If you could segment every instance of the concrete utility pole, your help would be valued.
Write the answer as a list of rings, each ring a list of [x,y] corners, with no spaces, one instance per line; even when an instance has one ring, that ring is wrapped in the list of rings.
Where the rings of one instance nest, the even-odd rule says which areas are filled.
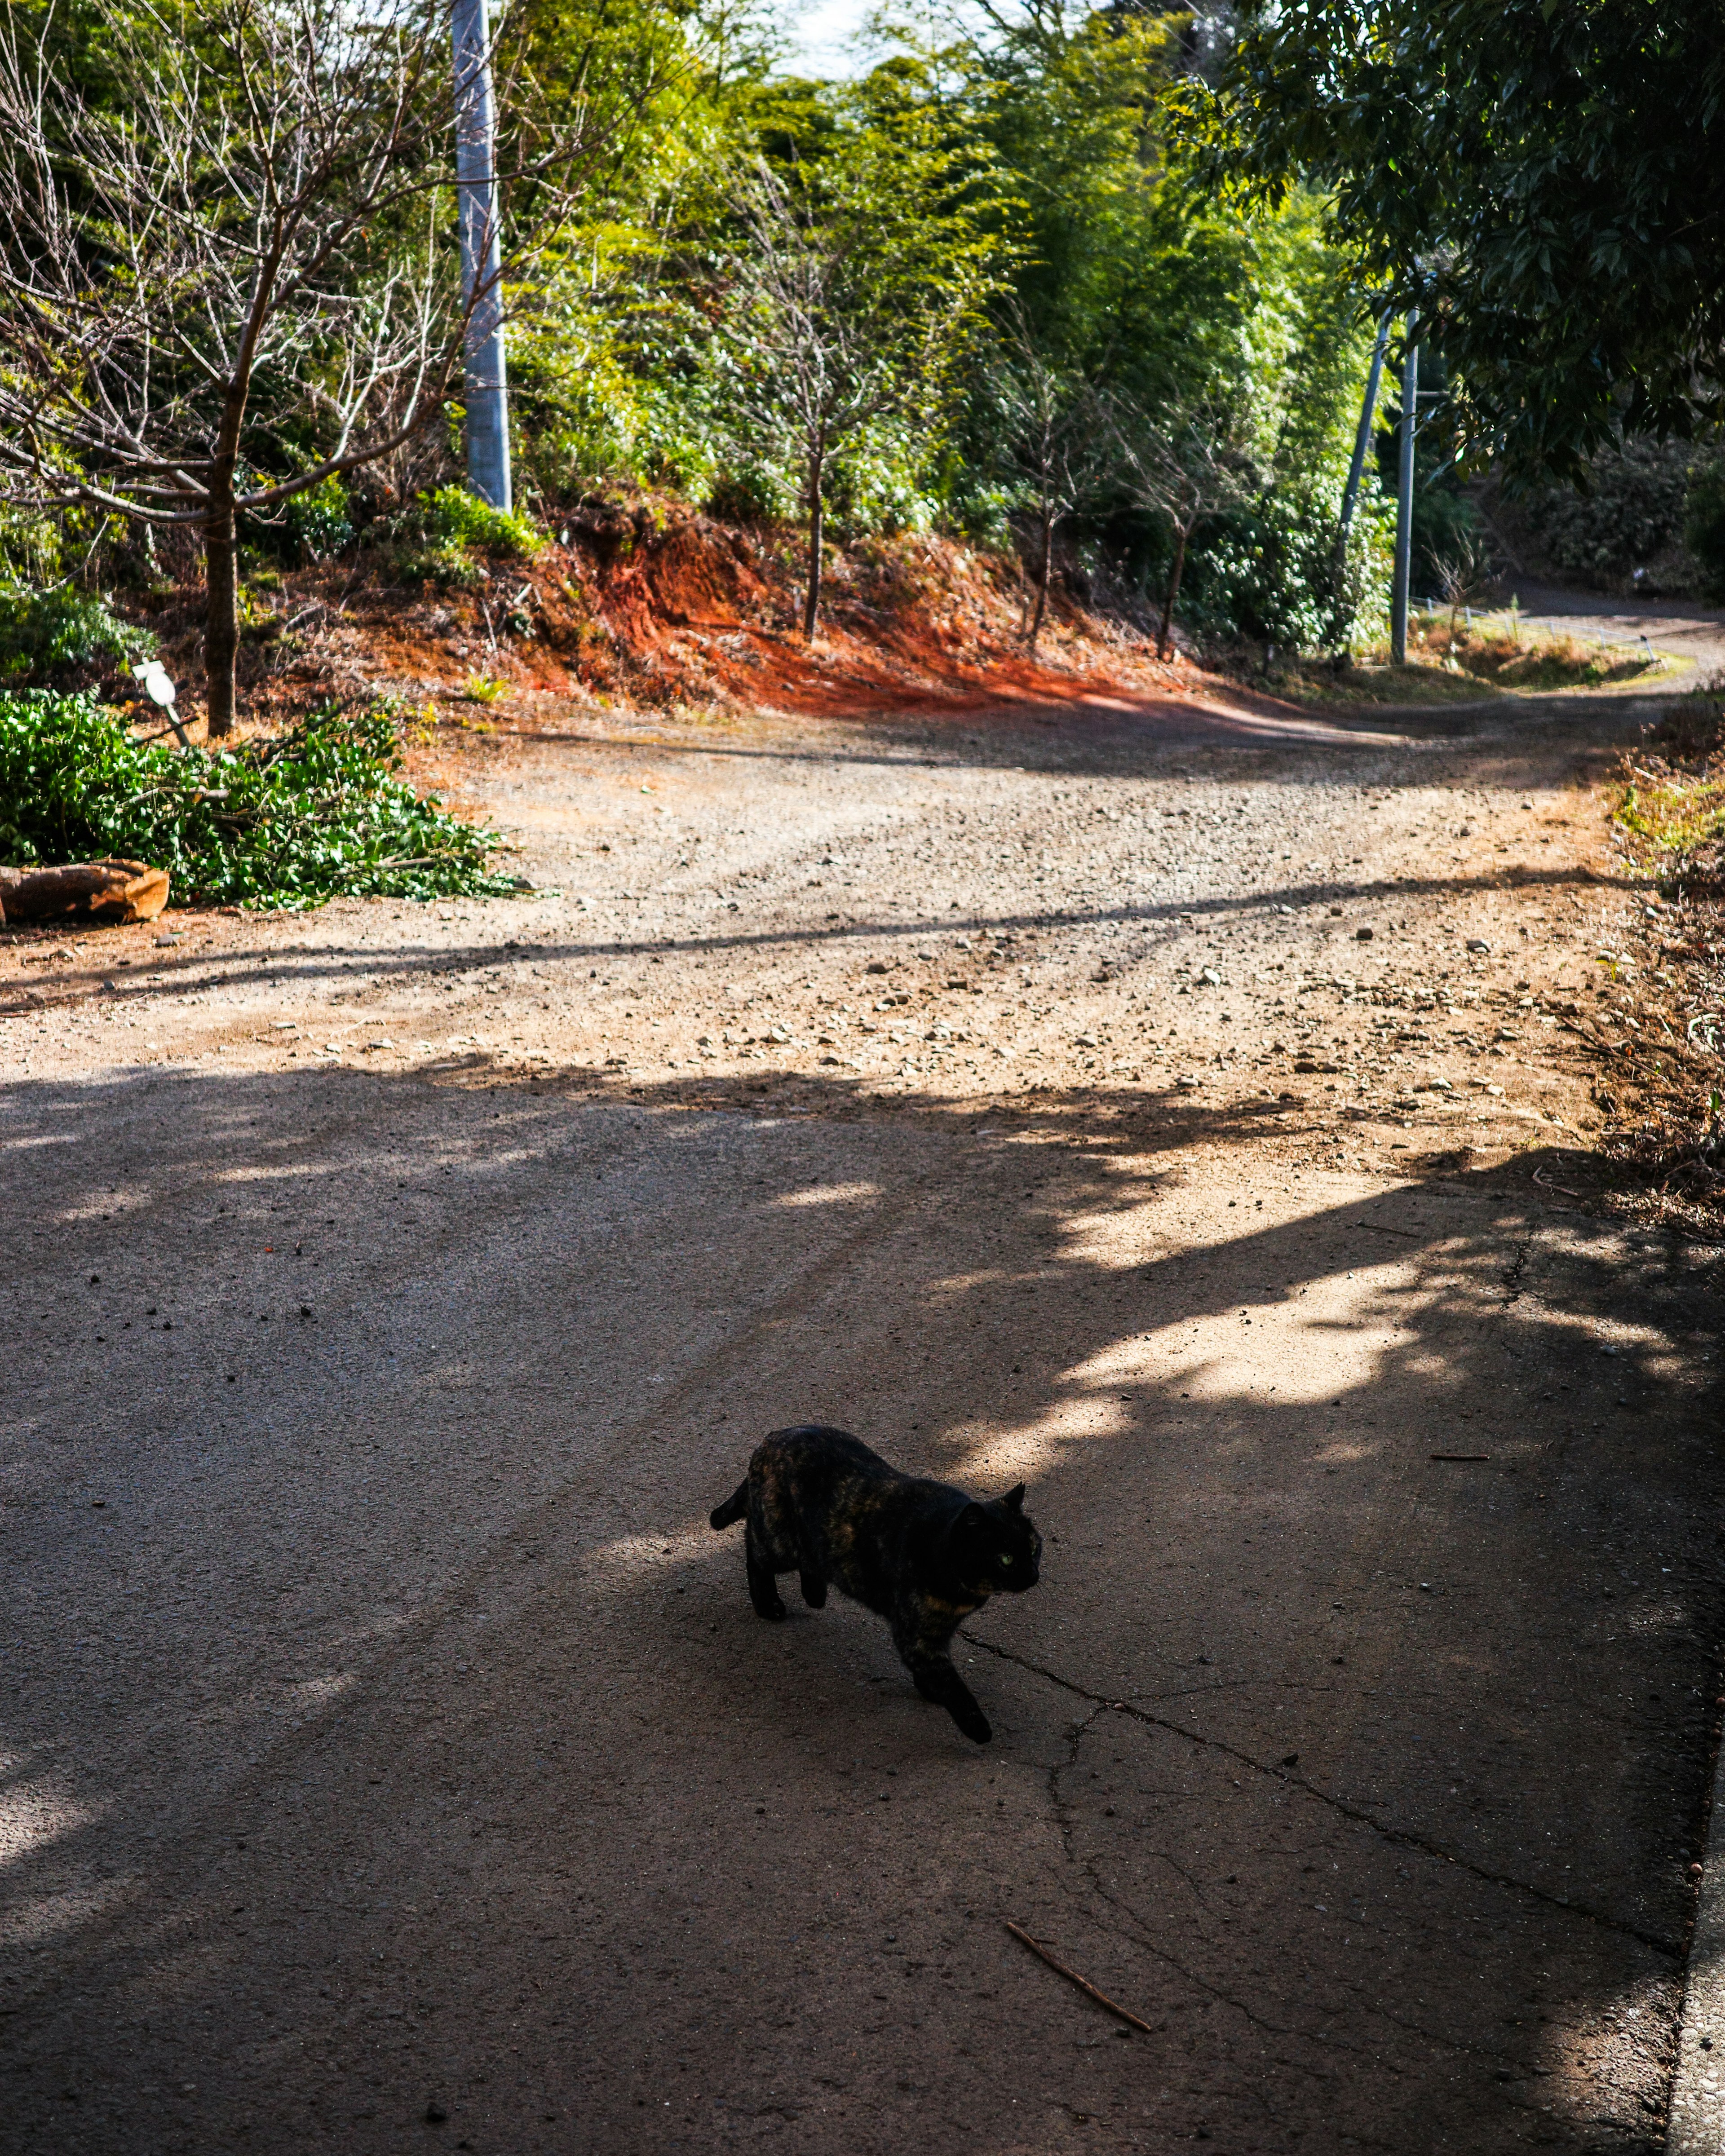
[[[511,509],[512,492],[508,427],[506,366],[501,283],[500,207],[495,163],[495,108],[486,0],[452,0],[459,221],[464,300],[468,311],[465,350],[469,482],[473,492],[498,509]]]
[[[1419,402],[1419,357],[1415,340],[1416,316],[1408,316],[1403,377],[1397,518],[1392,598],[1392,662],[1399,666],[1406,664],[1411,561],[1411,533],[1414,472],[1414,445]]]
[[[1387,311],[1380,319],[1375,339],[1355,443],[1340,512],[1338,550],[1345,558],[1346,544],[1357,505],[1362,481],[1364,461],[1369,447],[1391,318]]]

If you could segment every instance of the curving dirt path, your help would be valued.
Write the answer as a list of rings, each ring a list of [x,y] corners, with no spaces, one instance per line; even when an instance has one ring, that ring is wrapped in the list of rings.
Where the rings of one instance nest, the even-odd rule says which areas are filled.
[[[1594,780],[1638,707],[1609,699],[1332,723],[1221,697],[947,722],[647,724],[540,700],[499,733],[441,739],[428,759],[517,834],[536,896],[432,909],[346,904],[306,918],[171,915],[166,927],[0,945],[0,1290],[13,1371],[0,1418],[0,1499],[13,1616],[0,1691],[7,2136],[31,2151],[711,2150],[1051,2152],[1163,2148],[1653,2151],[1661,2138],[1719,1686],[1715,1252],[1625,1231],[1589,1209],[1589,1038],[1624,1015],[1609,962],[1645,905],[1604,849]],[[875,1620],[835,1606],[769,1630],[748,1612],[739,1550],[703,1523],[765,1428],[814,1416],[844,1422],[901,1460],[988,1489],[1025,1476],[1050,1546],[1037,1592],[978,1618],[963,1650],[999,1735],[979,1753],[914,1696]],[[1128,2030],[1024,1948],[1011,1919],[1148,2025]]]

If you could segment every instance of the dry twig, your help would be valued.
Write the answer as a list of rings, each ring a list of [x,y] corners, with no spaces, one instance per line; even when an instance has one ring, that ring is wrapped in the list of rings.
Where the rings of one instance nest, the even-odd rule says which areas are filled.
[[[1103,1992],[1055,1957],[1049,1949],[1014,1922],[1005,1920],[1005,1928],[1043,1961],[1109,2012],[1145,2034],[1157,2034],[1152,2025],[1107,1997]]]

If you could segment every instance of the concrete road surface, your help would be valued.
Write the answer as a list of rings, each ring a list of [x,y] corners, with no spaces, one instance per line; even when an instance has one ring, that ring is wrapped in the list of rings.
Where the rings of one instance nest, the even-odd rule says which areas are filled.
[[[331,2150],[946,2152],[970,2156],[1130,2149],[1651,2152],[1661,2142],[1717,1710],[1722,1468],[1714,1389],[1717,1252],[1624,1231],[1567,1198],[1560,1137],[1345,1164],[1234,1114],[1193,1123],[1173,1091],[1115,1120],[1074,1080],[995,1117],[972,1096],[868,1100],[812,1057],[793,1107],[691,1101],[678,1075],[583,1091],[393,1069],[130,1060],[95,1027],[4,1096],[0,1501],[8,1614],[0,1686],[0,2148],[38,2156]],[[992,1492],[1024,1477],[1046,1543],[1042,1584],[974,1620],[958,1653],[997,1735],[979,1750],[914,1694],[877,1620],[837,1604],[768,1627],[748,1609],[739,1542],[705,1525],[767,1428],[817,1417],[845,1424],[901,1462]],[[1574,759],[1555,740],[1486,775],[1376,747],[1378,784],[1472,785],[1476,819]],[[1312,742],[1284,752],[1316,814],[1358,785],[1357,750]],[[1091,841],[1075,825],[1055,857],[1014,866],[1045,906]],[[1010,1921],[1136,2018],[1116,2018],[1018,1941]],[[1169,785],[1239,768],[1188,742]],[[1044,741],[1050,829],[1074,777]],[[950,808],[957,769],[922,773],[930,816]],[[910,906],[925,875],[907,839],[896,875]],[[713,780],[741,817],[754,766]],[[309,951],[337,917],[281,929]]]

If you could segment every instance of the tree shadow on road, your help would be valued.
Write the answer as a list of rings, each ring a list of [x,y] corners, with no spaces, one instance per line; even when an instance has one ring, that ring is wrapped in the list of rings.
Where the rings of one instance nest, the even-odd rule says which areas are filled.
[[[1153,1101],[1111,1121],[1092,1096],[1039,1096],[1034,1116],[928,1101],[865,1110],[843,1084],[798,1081],[798,1115],[644,1086],[540,1091],[475,1065],[433,1083],[347,1072],[14,1086],[0,1137],[12,1229],[5,1289],[16,1355],[8,1512],[23,1627],[6,1722],[19,2126],[33,2148],[131,2151],[174,2134],[393,2149],[434,2097],[511,2148],[584,2146],[764,2145],[791,2120],[799,2148],[1065,2147],[1075,2119],[1225,2146],[1629,2149],[1651,2144],[1686,1938],[1715,1707],[1721,1467],[1695,1342],[1710,1282],[1692,1252],[1622,1234],[1496,1172],[1290,1188],[1251,1156],[1261,1111]],[[762,1429],[815,1415],[846,1423],[903,1461],[988,1488],[1026,1476],[1050,1544],[1044,1585],[975,1621],[971,1675],[1001,1733],[977,1755],[909,1691],[875,1621],[841,1610],[770,1630],[747,1612],[737,1551],[702,1525]],[[1158,2031],[1127,2042],[1003,1931],[1006,1916],[1041,1929]]]

